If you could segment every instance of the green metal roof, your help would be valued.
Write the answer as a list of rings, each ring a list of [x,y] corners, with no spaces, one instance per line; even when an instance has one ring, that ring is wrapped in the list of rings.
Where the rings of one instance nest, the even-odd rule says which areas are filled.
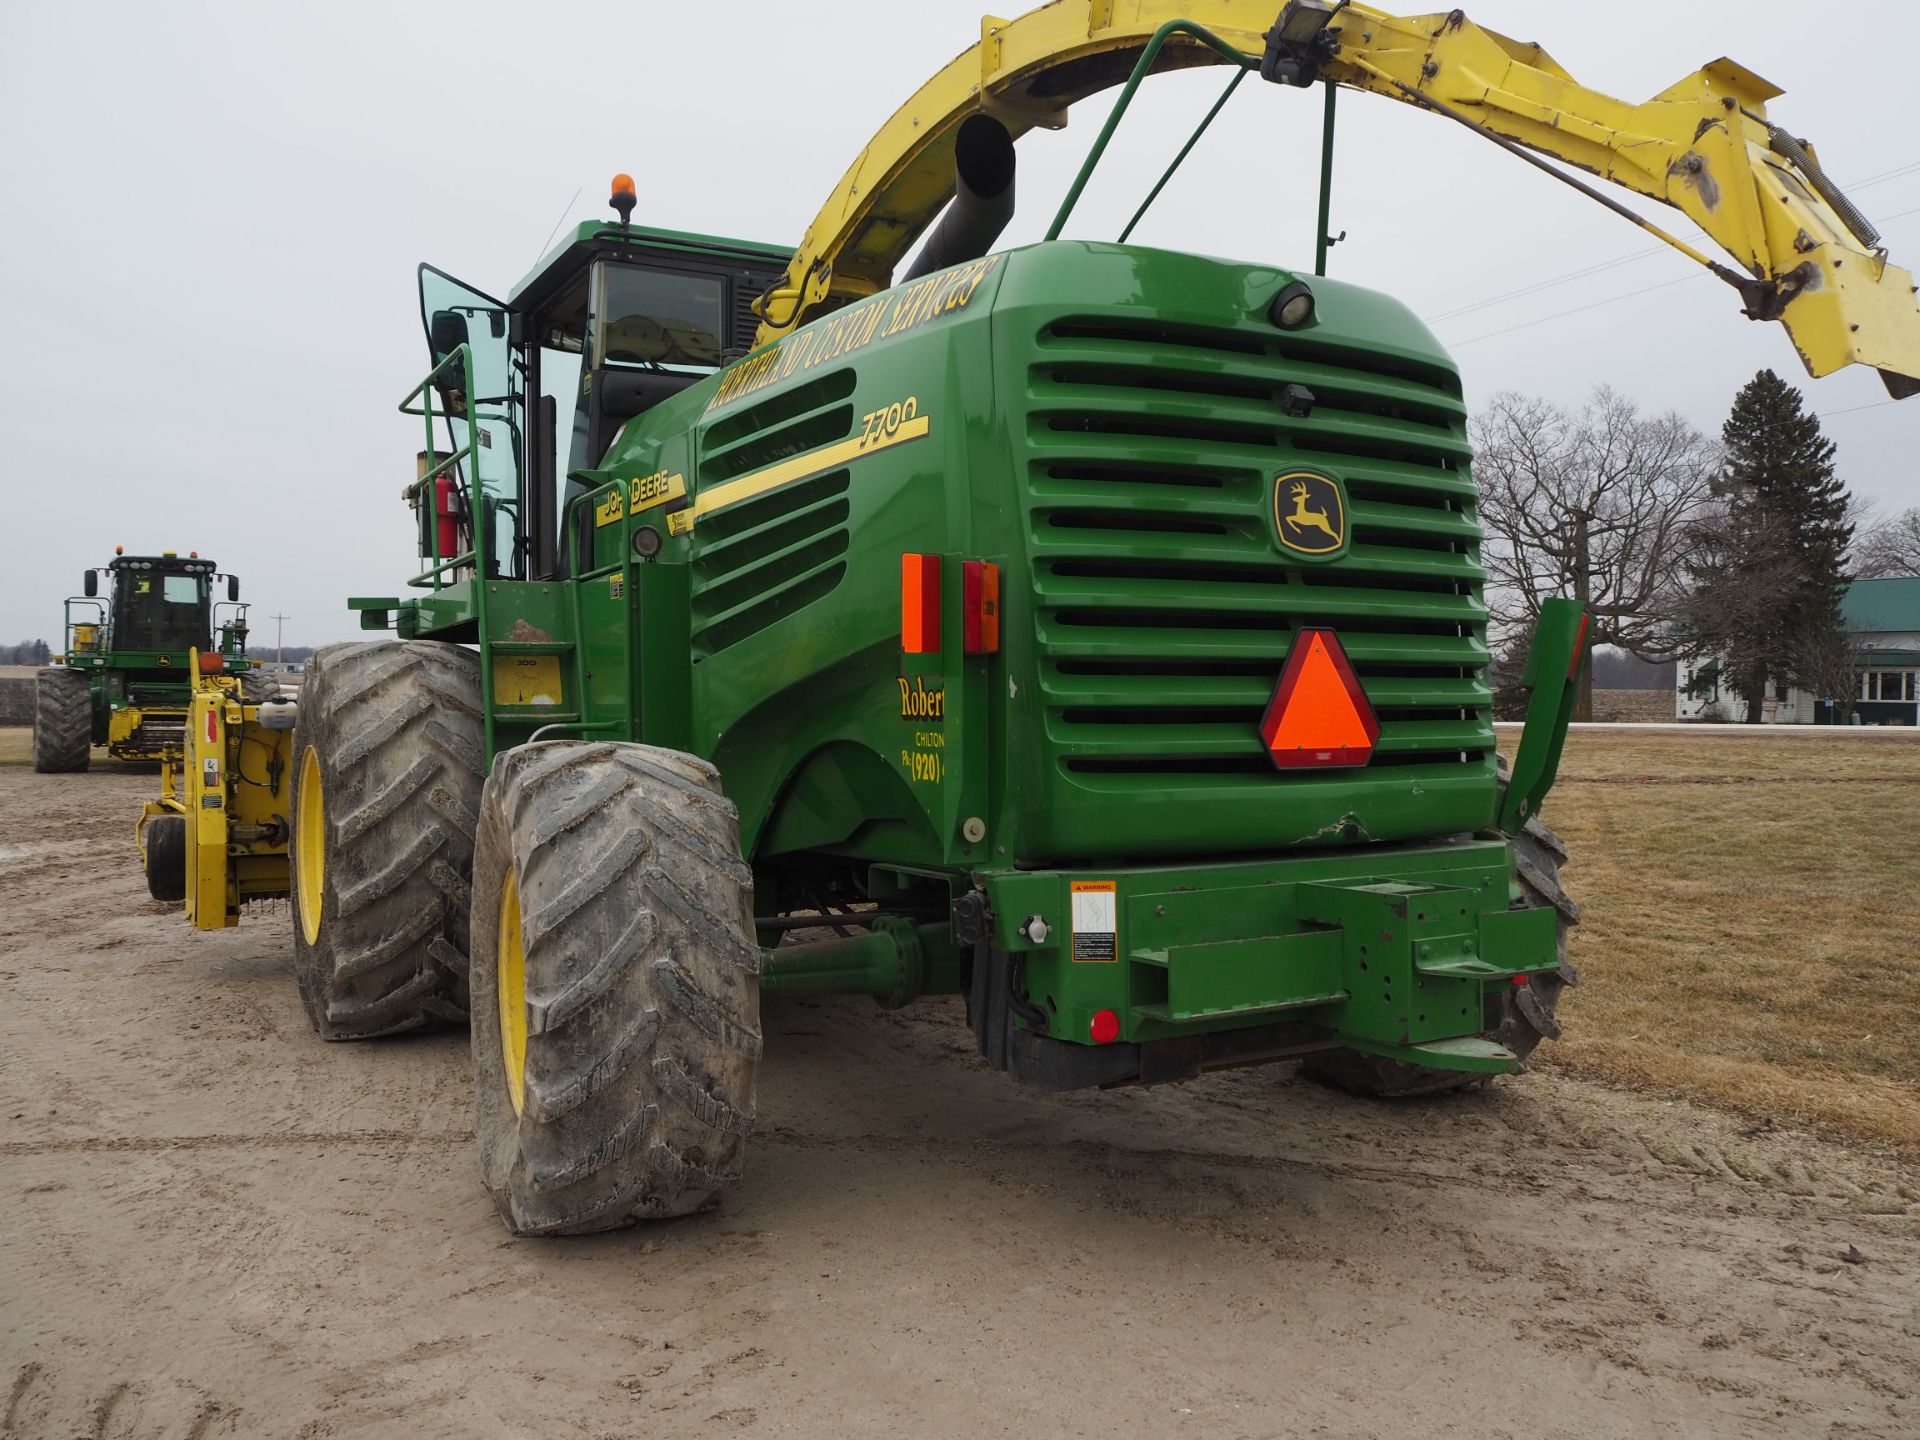
[[[1920,632],[1920,578],[1858,579],[1851,584],[1843,601],[1843,614],[1848,630],[1858,633]]]

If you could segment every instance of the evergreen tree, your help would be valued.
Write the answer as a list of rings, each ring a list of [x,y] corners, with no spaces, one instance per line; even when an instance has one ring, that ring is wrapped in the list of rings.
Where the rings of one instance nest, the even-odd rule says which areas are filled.
[[[1757,723],[1769,680],[1817,685],[1830,667],[1824,662],[1844,640],[1841,604],[1850,578],[1845,567],[1854,527],[1848,517],[1850,498],[1834,467],[1835,444],[1822,434],[1818,417],[1805,411],[1801,394],[1770,370],[1762,370],[1739,392],[1722,432],[1726,460],[1720,485],[1726,508],[1703,552],[1695,620],[1703,643],[1723,657],[1726,681],[1747,703],[1747,720]]]

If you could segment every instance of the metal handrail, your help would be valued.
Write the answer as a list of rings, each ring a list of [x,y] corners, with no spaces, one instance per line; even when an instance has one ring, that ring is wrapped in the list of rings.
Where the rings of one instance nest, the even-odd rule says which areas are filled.
[[[490,673],[491,635],[488,614],[487,558],[492,554],[489,532],[489,507],[480,479],[477,459],[464,497],[472,524],[473,548],[457,556],[441,555],[435,491],[429,482],[479,451],[478,405],[470,390],[476,371],[471,345],[464,341],[443,357],[399,404],[400,413],[423,416],[426,455],[436,454],[433,424],[436,413],[431,393],[434,381],[458,363],[469,388],[465,393],[466,444],[414,480],[403,492],[403,498],[426,504],[430,567],[409,581],[409,586],[439,591],[460,582],[452,578],[441,579],[446,572],[465,566],[472,571],[475,625],[483,675]],[[483,731],[486,754],[493,755],[495,744],[495,718],[492,706],[484,707]],[[460,418],[446,411],[442,417],[450,421]],[[412,404],[417,398],[423,403],[416,409]]]
[[[1149,39],[1129,78],[1073,182],[1044,238],[1049,241],[1057,239],[1110,141],[1140,84],[1149,72],[1166,40],[1176,33],[1189,35],[1220,54],[1228,63],[1238,65],[1244,71],[1258,68],[1259,60],[1237,49],[1194,21],[1176,18],[1160,26]],[[1224,94],[1189,143],[1189,150],[1226,99]],[[1175,162],[1176,167],[1185,154],[1184,149]],[[1171,167],[1167,176],[1162,176],[1161,187],[1171,174]]]
[[[251,601],[214,601],[210,611],[210,641],[224,634],[230,634],[230,626],[245,624]],[[221,653],[233,657],[244,654],[244,646],[230,653],[224,641],[215,646]],[[224,607],[230,607],[233,613],[226,623],[228,629],[223,631],[220,615]]]
[[[74,605],[91,606],[97,611],[99,618],[93,622],[77,622],[94,624],[99,633],[90,653],[103,653],[111,648],[111,633],[108,607],[106,602],[98,597],[88,596],[72,596],[63,601],[62,657],[67,657],[73,653],[73,631],[76,623],[72,613]]]
[[[476,502],[479,480],[477,460],[474,467],[473,483],[464,487],[467,509],[472,520],[473,548],[459,555],[447,556],[440,554],[438,516],[434,513],[435,495],[430,482],[479,451],[477,406],[469,392],[464,407],[468,441],[405,487],[403,498],[428,505],[426,529],[430,567],[406,582],[412,587],[440,590],[456,582],[440,578],[447,572],[468,565],[478,574],[485,569],[484,557],[489,554],[484,493]],[[443,357],[397,406],[401,414],[423,416],[426,454],[436,453],[433,423],[437,413],[448,421],[460,419],[450,411],[436,412],[432,397],[434,382],[444,373],[456,367],[470,388],[476,371],[470,343],[464,341]]]

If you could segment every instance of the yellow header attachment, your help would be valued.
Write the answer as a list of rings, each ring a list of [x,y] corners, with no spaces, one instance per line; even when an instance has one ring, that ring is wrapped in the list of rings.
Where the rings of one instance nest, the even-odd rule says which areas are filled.
[[[1811,375],[1822,376],[1855,363],[1877,367],[1896,397],[1920,392],[1920,317],[1910,273],[1889,263],[1876,233],[1821,172],[1812,150],[1768,121],[1765,104],[1783,92],[1728,59],[1716,60],[1644,103],[1633,105],[1579,85],[1545,50],[1475,26],[1461,11],[1400,19],[1358,4],[1335,8],[1321,0],[1292,0],[1290,30],[1310,30],[1334,11],[1316,54],[1283,78],[1302,84],[1321,77],[1445,114],[1495,139],[1548,155],[1681,210],[1734,262],[1720,265],[1589,187],[1582,188],[1712,269],[1739,289],[1749,316],[1783,321]],[[1017,137],[1033,127],[1059,128],[1074,102],[1125,81],[1149,37],[1171,18],[1191,19],[1250,57],[1269,57],[1268,34],[1281,30],[1277,0],[1056,0],[1015,20],[983,19],[980,40],[931,78],[893,116],[853,162],[810,227],[781,284],[760,301],[762,344],[820,312],[887,287],[897,264],[954,193],[953,145],[962,121],[984,111]],[[1178,34],[1161,51],[1160,70],[1220,63],[1219,54]]]

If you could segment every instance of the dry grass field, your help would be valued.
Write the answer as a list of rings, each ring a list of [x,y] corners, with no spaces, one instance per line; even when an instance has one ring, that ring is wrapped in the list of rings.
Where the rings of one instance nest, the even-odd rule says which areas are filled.
[[[1573,734],[1544,816],[1572,850],[1565,880],[1584,910],[1572,949],[1583,983],[1562,1002],[1567,1036],[1543,1052],[1547,1063],[1616,1085],[1688,1095],[1767,1122],[1790,1123],[1920,1153],[1920,737],[1877,734],[1748,736],[1585,730]]]

